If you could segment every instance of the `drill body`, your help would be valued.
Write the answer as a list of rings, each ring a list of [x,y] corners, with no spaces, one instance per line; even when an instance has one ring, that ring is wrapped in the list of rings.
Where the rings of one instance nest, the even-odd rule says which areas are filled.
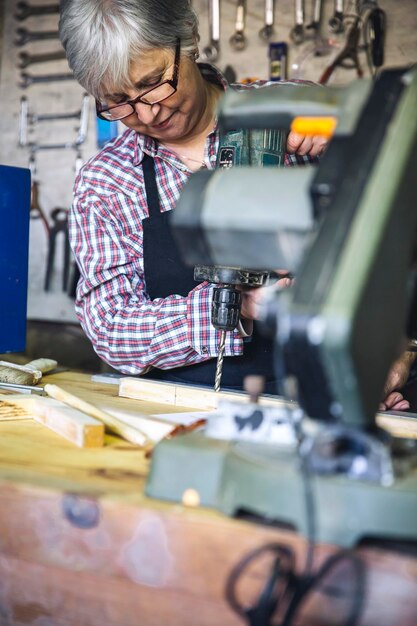
[[[235,286],[259,287],[264,286],[271,272],[236,267],[214,266],[199,266],[194,267],[194,279],[200,281],[207,281],[216,285],[213,291],[213,296],[211,314],[211,321],[214,327],[221,331],[214,389],[220,392],[220,386],[224,354],[226,333],[235,329],[239,323],[241,303],[241,291]],[[252,130],[236,129],[228,132],[221,137],[216,166],[223,169],[242,166],[267,167],[279,167],[284,165],[286,138],[286,133],[280,130]]]

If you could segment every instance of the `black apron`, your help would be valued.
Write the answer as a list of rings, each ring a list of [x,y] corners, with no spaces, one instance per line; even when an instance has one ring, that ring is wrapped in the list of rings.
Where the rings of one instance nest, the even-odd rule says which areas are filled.
[[[144,272],[147,293],[151,299],[162,298],[175,294],[185,297],[197,284],[193,276],[193,269],[183,263],[170,229],[168,213],[160,211],[159,198],[156,181],[153,158],[146,154],[142,163],[149,216],[143,220],[143,238]],[[271,340],[259,334],[255,326],[252,336],[245,341],[243,356],[224,357],[221,385],[222,389],[243,389],[243,378],[249,374],[258,374],[266,377],[265,393],[277,393],[272,353],[273,349]],[[208,386],[213,387],[215,378],[216,359],[212,358],[205,362],[166,370],[153,368],[144,377],[159,380]]]

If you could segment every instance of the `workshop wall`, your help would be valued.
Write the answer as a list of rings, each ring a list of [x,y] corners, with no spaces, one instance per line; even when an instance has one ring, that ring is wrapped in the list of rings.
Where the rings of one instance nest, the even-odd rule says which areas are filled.
[[[26,167],[30,164],[38,193],[34,198],[30,234],[30,249],[28,319],[33,320],[51,320],[61,322],[75,322],[71,289],[73,261],[65,263],[65,217],[71,202],[72,186],[77,168],[94,153],[105,139],[103,126],[97,127],[92,99],[84,96],[83,91],[69,75],[69,69],[64,58],[46,61],[46,55],[58,55],[62,50],[56,35],[58,18],[57,11],[47,13],[31,8],[47,5],[55,8],[59,3],[52,0],[30,0],[23,2],[3,0],[0,6],[2,21],[1,35],[0,98],[2,109],[0,120],[0,163]],[[287,42],[289,46],[288,76],[317,81],[324,69],[344,46],[355,5],[352,1],[344,2],[346,15],[345,32],[337,35],[330,32],[328,21],[334,10],[334,1],[323,0],[323,20],[319,39],[313,37],[313,31],[306,30],[306,39],[299,45],[292,44],[290,32],[294,25],[294,1],[278,0],[276,4],[273,41]],[[231,65],[238,80],[255,77],[266,79],[270,73],[268,42],[262,41],[258,34],[264,23],[264,0],[248,0],[245,31],[246,45],[242,51],[234,50],[229,40],[235,29],[237,0],[221,0],[220,5],[220,52],[216,63],[222,70]],[[417,60],[417,0],[380,0],[379,5],[387,13],[387,30],[385,56],[385,66],[403,65]],[[193,0],[200,18],[201,32],[200,52],[209,43],[208,12],[209,0]],[[328,84],[344,84],[355,78],[355,70],[339,68],[332,76]],[[312,20],[313,0],[305,2],[305,23]],[[365,53],[361,50],[359,57],[365,76],[369,76]],[[69,115],[66,119],[41,119],[46,115],[58,116]],[[47,276],[48,251],[50,272]],[[55,243],[55,254],[50,247]]]

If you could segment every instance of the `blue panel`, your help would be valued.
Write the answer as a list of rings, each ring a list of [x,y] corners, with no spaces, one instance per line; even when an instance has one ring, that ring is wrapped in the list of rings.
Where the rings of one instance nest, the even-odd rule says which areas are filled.
[[[18,352],[24,350],[26,339],[26,322],[27,300],[30,199],[31,190],[30,170],[0,165],[0,352]]]
[[[96,117],[97,147],[100,149],[104,147],[107,143],[119,135],[119,126],[118,122],[109,122]]]

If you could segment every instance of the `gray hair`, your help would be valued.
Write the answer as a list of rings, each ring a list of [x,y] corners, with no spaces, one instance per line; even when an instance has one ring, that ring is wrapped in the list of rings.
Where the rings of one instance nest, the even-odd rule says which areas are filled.
[[[59,29],[61,42],[66,52],[69,65],[79,83],[90,93],[97,98],[101,98],[106,91],[116,86],[125,88],[132,85],[129,79],[129,66],[132,60],[145,51],[154,48],[174,48],[179,37],[181,41],[181,52],[191,57],[195,51],[199,39],[198,28],[198,19],[188,0],[61,0]]]

